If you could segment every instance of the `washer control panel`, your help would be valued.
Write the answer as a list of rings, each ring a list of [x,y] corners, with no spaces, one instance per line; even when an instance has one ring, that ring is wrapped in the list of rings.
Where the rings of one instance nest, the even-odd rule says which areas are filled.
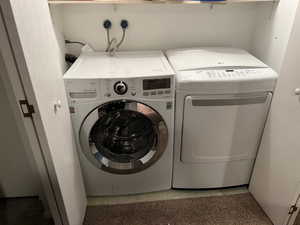
[[[154,98],[161,98],[171,96],[174,94],[174,78],[170,76],[171,77],[147,78],[136,78],[118,79],[120,80],[114,79],[107,79],[101,81],[101,88],[105,97],[131,97]]]
[[[153,96],[157,96],[155,95],[160,96],[165,95],[169,95],[171,94],[171,90],[170,89],[166,89],[164,90],[157,90],[147,91],[143,91],[143,95],[144,97]]]
[[[97,99],[106,98],[147,98],[151,99],[168,98],[174,98],[175,91],[174,76],[170,75],[156,78],[133,78],[99,79],[75,79],[65,80],[66,89],[69,101],[73,101],[73,100],[81,102],[94,101]]]
[[[171,93],[171,78],[160,78],[158,79],[143,79],[143,85],[142,83],[143,89],[143,96],[147,97],[148,96],[154,96],[159,95],[157,96],[166,95],[170,95]]]

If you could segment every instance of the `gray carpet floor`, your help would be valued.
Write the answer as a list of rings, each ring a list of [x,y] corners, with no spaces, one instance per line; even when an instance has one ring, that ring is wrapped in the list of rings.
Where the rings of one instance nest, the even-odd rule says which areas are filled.
[[[253,198],[248,192],[244,194],[239,194],[226,196],[206,197],[188,199],[172,200],[137,203],[117,205],[110,205],[92,206],[88,207],[84,225],[158,225],[273,225],[268,218]]]

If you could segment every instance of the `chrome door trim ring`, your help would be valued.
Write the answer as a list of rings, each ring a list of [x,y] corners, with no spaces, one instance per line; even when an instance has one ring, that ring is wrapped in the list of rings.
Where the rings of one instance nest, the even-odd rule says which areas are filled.
[[[155,110],[151,107],[143,103],[136,101],[135,100],[123,100],[116,100],[104,103],[99,106],[95,108],[87,115],[83,121],[79,130],[79,141],[81,149],[85,156],[93,165],[102,170],[108,172],[116,174],[130,174],[139,172],[144,170],[154,164],[161,157],[163,153],[166,149],[168,142],[168,129],[166,124],[161,115]],[[157,135],[157,139],[156,143],[150,151],[140,159],[129,163],[122,163],[113,161],[103,156],[89,140],[91,130],[94,125],[98,120],[98,110],[109,104],[116,103],[118,102],[126,103],[124,109],[127,109],[141,113],[145,116],[150,119],[154,126]]]

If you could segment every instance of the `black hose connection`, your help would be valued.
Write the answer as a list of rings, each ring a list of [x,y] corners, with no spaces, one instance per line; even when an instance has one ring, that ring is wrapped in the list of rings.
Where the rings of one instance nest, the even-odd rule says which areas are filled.
[[[120,41],[118,43],[116,38],[112,38],[111,40],[110,34],[110,30],[112,26],[112,25],[111,21],[107,19],[107,20],[104,21],[103,26],[106,30],[107,36],[107,46],[105,51],[109,53],[112,57],[115,53],[120,47],[123,43],[125,39],[126,35],[126,30],[128,27],[128,21],[126,20],[121,20],[120,27],[121,25],[122,31],[122,36]]]

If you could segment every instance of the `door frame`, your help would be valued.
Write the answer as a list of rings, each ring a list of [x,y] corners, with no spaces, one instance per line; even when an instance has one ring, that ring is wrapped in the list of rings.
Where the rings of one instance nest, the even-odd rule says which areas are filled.
[[[295,222],[298,215],[299,214],[300,216],[300,181],[297,186],[296,192],[294,196],[290,205],[290,212],[292,209],[292,207],[295,207],[294,211],[288,213],[286,220],[284,224],[285,225],[294,225]]]
[[[0,58],[3,62],[4,67],[2,80],[4,84],[5,90],[8,96],[10,105],[13,110],[15,118],[21,138],[23,144],[29,157],[32,166],[38,171],[40,184],[43,188],[43,193],[46,199],[46,207],[49,207],[51,215],[56,225],[68,225],[67,216],[57,180],[55,175],[54,166],[52,163],[46,136],[43,129],[43,125],[39,114],[37,104],[32,86],[27,69],[24,55],[22,49],[13,15],[9,1],[0,1],[0,31],[1,35],[0,40],[0,52],[2,55]],[[35,113],[30,117],[24,117],[19,104],[19,100],[26,100],[34,107]]]

